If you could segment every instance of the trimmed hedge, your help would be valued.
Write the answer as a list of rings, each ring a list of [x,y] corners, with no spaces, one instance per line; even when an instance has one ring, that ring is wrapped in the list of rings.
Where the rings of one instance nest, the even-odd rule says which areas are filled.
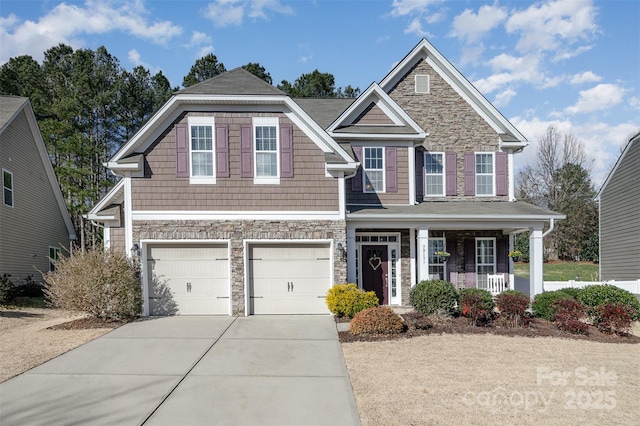
[[[578,297],[579,301],[586,305],[590,316],[596,317],[598,308],[606,304],[624,304],[629,305],[635,310],[635,314],[630,318],[633,320],[640,320],[640,301],[630,292],[612,285],[606,284],[602,285],[593,285],[583,288]]]
[[[466,288],[459,290],[459,307],[461,315],[470,319],[471,324],[475,326],[482,322],[490,321],[494,308],[493,298],[490,292],[484,289],[470,288]]]
[[[532,304],[532,308],[534,316],[550,321],[554,321],[555,317],[555,312],[556,310],[554,305],[558,300],[566,298],[577,300],[575,297],[561,289],[560,290],[544,292],[536,295]]]
[[[350,322],[350,332],[355,335],[366,334],[396,334],[401,333],[404,329],[404,325],[401,317],[390,308],[386,306],[379,306],[366,309],[356,314]]]
[[[365,292],[356,286],[358,285],[351,283],[339,284],[328,290],[326,300],[328,308],[333,314],[339,317],[353,318],[359,312],[365,309],[379,305],[379,300],[374,291]]]
[[[410,302],[416,311],[429,315],[439,313],[443,313],[449,315],[454,315],[457,311],[458,293],[451,282],[440,280],[425,280],[417,284],[412,288],[409,296]]]

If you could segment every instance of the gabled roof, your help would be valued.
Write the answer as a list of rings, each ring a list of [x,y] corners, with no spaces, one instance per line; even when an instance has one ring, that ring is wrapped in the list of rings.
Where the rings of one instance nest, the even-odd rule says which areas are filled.
[[[111,189],[87,214],[86,218],[90,220],[97,220],[100,222],[111,221],[118,227],[120,220],[120,208],[118,206],[124,202],[124,179],[120,179]]]
[[[295,102],[312,118],[324,129],[328,128],[344,110],[354,103],[355,99],[353,98],[294,98]]]
[[[12,96],[0,96],[0,135],[4,132],[21,112],[24,111],[32,134],[52,190],[69,235],[69,239],[74,240],[77,238],[71,218],[62,195],[61,190],[45,145],[32,107],[28,98]]]
[[[204,81],[188,87],[176,93],[181,94],[236,95],[285,95],[285,93],[246,70],[243,68],[239,67],[218,75]]]
[[[474,109],[500,136],[502,146],[511,147],[516,149],[528,145],[528,141],[481,93],[430,43],[426,39],[422,39],[407,56],[400,61],[382,81],[379,86],[388,94],[408,72],[420,61],[424,60],[464,99],[471,105]]]
[[[639,132],[629,140],[624,149],[611,170],[607,176],[607,177],[596,195],[595,200],[599,202],[601,195],[606,188],[609,182],[614,175],[619,166],[622,162],[624,158],[627,154],[631,147],[635,143],[640,143],[640,132]]]

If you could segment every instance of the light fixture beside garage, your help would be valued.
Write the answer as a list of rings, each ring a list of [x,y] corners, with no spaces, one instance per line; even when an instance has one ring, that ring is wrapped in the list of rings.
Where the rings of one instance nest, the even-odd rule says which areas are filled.
[[[345,261],[346,259],[346,251],[342,243],[340,242],[338,242],[336,247],[337,251],[337,254],[340,259],[340,260]]]
[[[131,256],[134,258],[139,258],[141,254],[141,250],[139,244],[136,243],[132,246],[131,251]]]

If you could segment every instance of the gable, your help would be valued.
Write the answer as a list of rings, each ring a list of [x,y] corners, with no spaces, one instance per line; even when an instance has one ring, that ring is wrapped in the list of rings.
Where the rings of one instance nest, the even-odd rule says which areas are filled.
[[[395,124],[391,118],[385,114],[383,110],[373,102],[360,114],[360,115],[356,117],[352,124],[355,125],[382,125],[393,125]]]
[[[617,181],[627,179],[632,180],[632,178],[628,175],[633,172],[637,173],[640,168],[640,132],[630,139],[608,175],[595,198],[596,200],[600,200],[605,191],[613,191],[614,189],[609,187],[616,186]]]

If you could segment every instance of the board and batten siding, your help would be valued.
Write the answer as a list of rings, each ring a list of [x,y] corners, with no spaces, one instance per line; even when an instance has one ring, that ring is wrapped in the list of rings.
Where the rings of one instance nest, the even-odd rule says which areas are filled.
[[[339,180],[325,175],[325,163],[323,151],[314,143],[282,113],[243,113],[221,112],[208,114],[214,116],[216,126],[225,125],[228,129],[228,149],[229,177],[218,177],[215,184],[189,184],[189,178],[176,178],[176,154],[174,125],[170,126],[167,130],[145,153],[145,178],[132,178],[132,210],[158,211],[163,210],[246,211],[337,211],[339,207]],[[253,178],[241,178],[241,126],[252,125],[252,117],[278,117],[280,126],[284,124],[293,125],[293,178],[281,177],[279,184],[254,184]],[[187,123],[188,115],[184,115],[178,122]],[[189,115],[199,116],[208,115],[204,113],[189,113]]]
[[[33,281],[42,281],[41,272],[49,271],[49,246],[59,248],[64,252],[69,249],[69,233],[59,207],[29,124],[25,111],[22,110],[0,136],[0,166],[13,174],[14,192],[14,207],[7,207],[0,198],[0,274],[11,274],[11,280],[16,284],[22,281],[29,275],[33,275]]]
[[[600,256],[601,280],[640,280],[640,136],[632,144],[600,195]]]

